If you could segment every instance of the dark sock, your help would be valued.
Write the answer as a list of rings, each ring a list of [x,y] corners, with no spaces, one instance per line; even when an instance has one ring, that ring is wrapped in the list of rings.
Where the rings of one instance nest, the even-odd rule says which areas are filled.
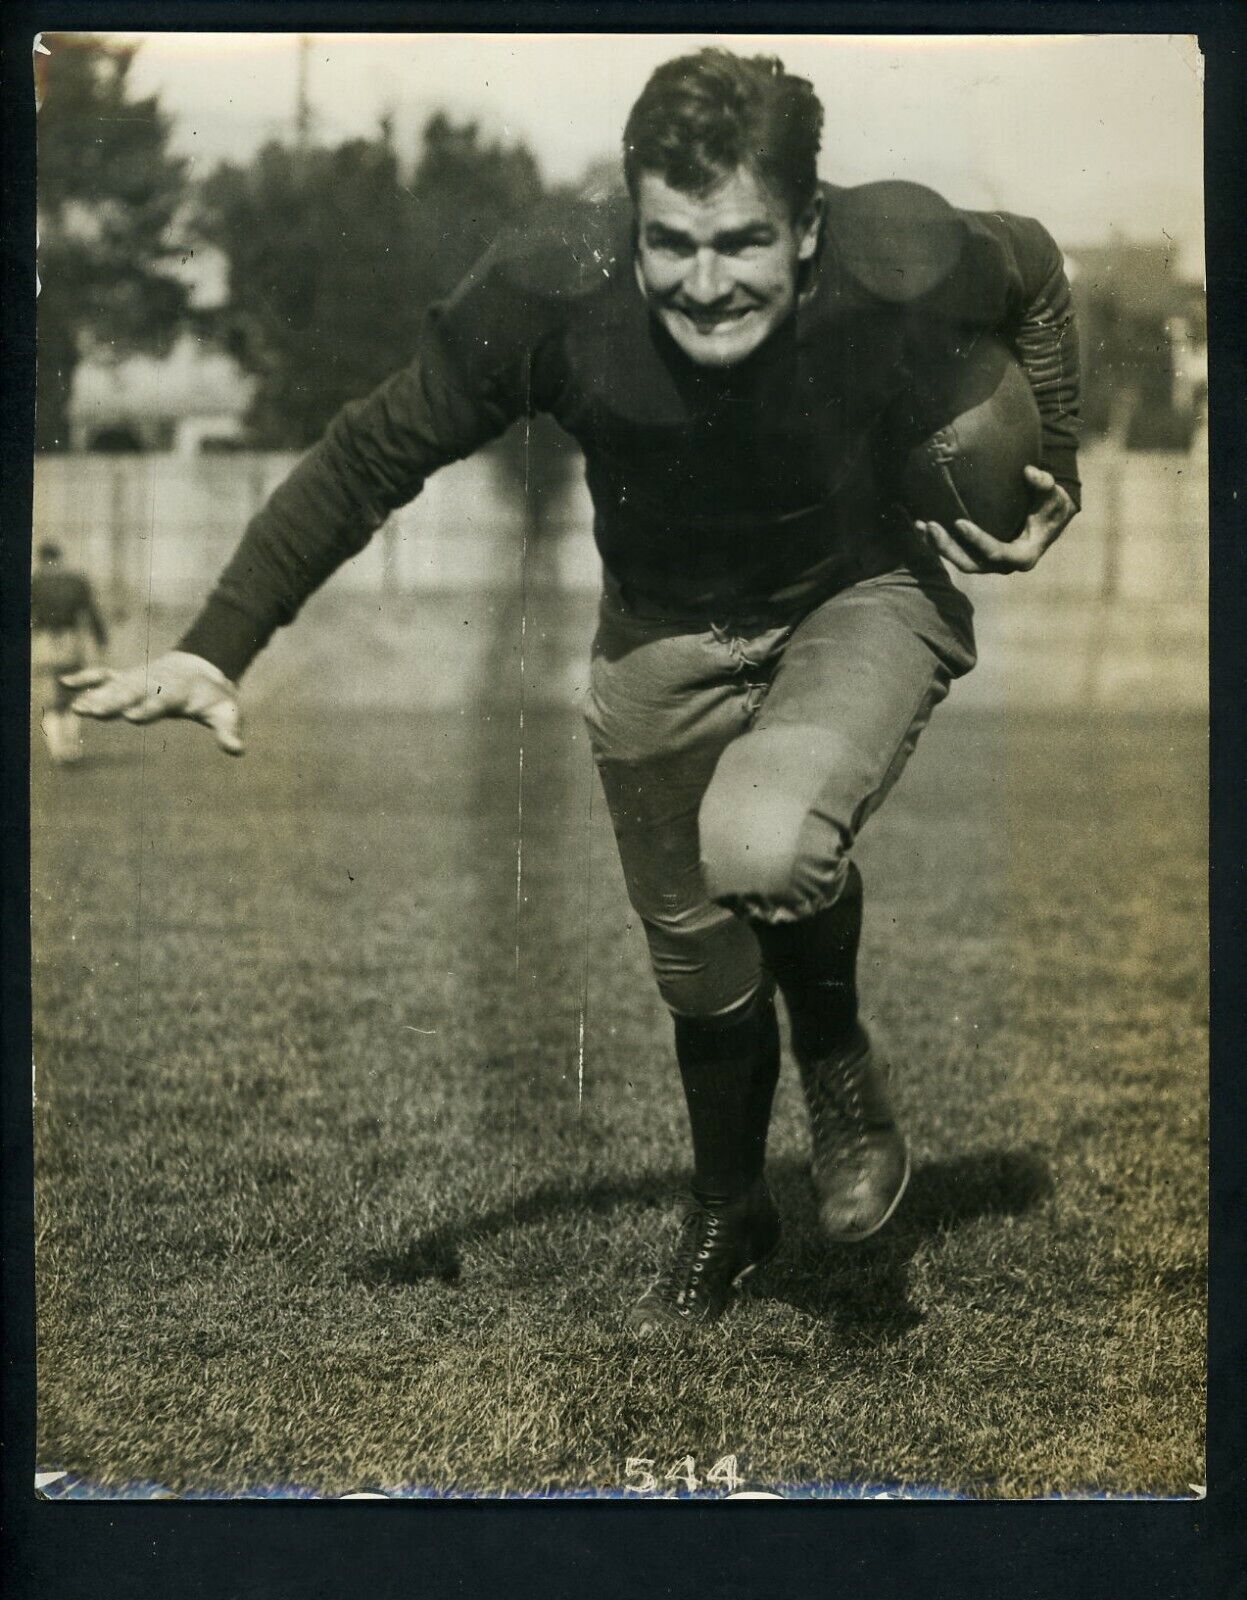
[[[762,1173],[773,1097],[779,1071],[779,1036],[774,1001],[768,989],[726,1016],[710,1019],[674,1017],[676,1048],[694,1146],[693,1194],[703,1204],[724,1204],[743,1195]]]
[[[751,923],[760,945],[764,961],[783,993],[791,1021],[793,1049],[801,1062],[819,1061],[847,1046],[856,1036],[858,1012],[856,965],[862,922],[863,884],[856,865],[850,862],[843,893],[833,905],[809,918],[783,924]]]

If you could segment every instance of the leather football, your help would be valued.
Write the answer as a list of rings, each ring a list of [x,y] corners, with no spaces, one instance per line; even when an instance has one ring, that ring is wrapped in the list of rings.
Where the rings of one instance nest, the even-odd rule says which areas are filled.
[[[966,346],[945,351],[916,389],[912,413],[920,439],[906,454],[901,479],[901,500],[914,519],[937,522],[951,532],[957,519],[968,519],[999,540],[1012,542],[1022,531],[1034,500],[1022,469],[1040,463],[1041,423],[1033,392],[1022,369],[1005,345],[988,335],[967,335]]]

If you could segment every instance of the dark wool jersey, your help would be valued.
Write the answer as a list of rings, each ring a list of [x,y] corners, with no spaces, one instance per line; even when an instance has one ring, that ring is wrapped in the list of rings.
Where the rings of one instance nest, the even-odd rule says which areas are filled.
[[[414,360],[370,396],[347,406],[251,523],[206,607],[180,644],[235,677],[313,591],[442,465],[467,456],[523,415],[548,411],[582,446],[594,511],[594,535],[607,573],[623,592],[676,617],[761,617],[895,563],[895,469],[915,427],[913,399],[965,344],[989,332],[1006,340],[1026,370],[1043,419],[1043,462],[1077,500],[1076,437],[1078,354],[1062,257],[1039,223],[1013,215],[959,211],[915,184],[880,183],[849,190],[823,185],[825,215],[819,251],[803,277],[796,311],[748,359],[726,370],[701,367],[687,359],[652,315],[635,278],[632,211],[624,205],[587,206],[577,223],[500,241],[449,298],[429,311]]]
[[[107,641],[107,632],[87,579],[74,571],[57,568],[36,570],[31,577],[31,624],[34,629],[59,632],[84,626],[88,628],[101,648]]]

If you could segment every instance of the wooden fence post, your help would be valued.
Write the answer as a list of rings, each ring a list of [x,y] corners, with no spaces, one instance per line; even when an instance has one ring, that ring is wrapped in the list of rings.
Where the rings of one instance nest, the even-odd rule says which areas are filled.
[[[391,515],[383,525],[380,532],[381,546],[381,564],[380,585],[381,597],[384,601],[392,599],[399,592],[399,575],[398,568],[399,548],[399,534],[395,518]]]
[[[1128,455],[1125,442],[1127,423],[1126,404],[1118,399],[1103,440],[1107,456],[1103,485],[1103,561],[1099,591],[1089,611],[1089,629],[1085,647],[1081,702],[1083,709],[1094,708],[1101,695],[1103,666],[1109,647],[1115,607],[1120,593],[1124,520],[1124,486]]]
[[[129,598],[125,468],[121,463],[114,463],[110,470],[109,526],[110,601],[113,617],[123,621],[127,614]]]

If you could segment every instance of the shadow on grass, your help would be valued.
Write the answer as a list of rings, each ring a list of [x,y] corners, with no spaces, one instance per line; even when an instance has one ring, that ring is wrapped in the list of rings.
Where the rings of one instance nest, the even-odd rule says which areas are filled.
[[[909,1297],[910,1265],[924,1242],[982,1218],[1022,1215],[1051,1194],[1053,1186],[1046,1162],[1032,1151],[991,1149],[916,1165],[908,1191],[894,1219],[876,1238],[855,1246],[828,1247],[819,1234],[815,1197],[806,1171],[796,1162],[776,1163],[771,1173],[771,1186],[786,1222],[786,1244],[753,1291],[760,1297],[780,1300],[807,1314],[819,1317],[834,1316],[839,1335],[858,1345],[884,1344],[903,1336],[923,1320]]]
[[[431,1279],[454,1285],[461,1277],[461,1248],[515,1227],[539,1223],[572,1211],[578,1214],[607,1214],[639,1203],[657,1207],[669,1203],[671,1192],[681,1181],[681,1174],[673,1170],[660,1173],[645,1173],[632,1180],[605,1180],[580,1189],[564,1183],[546,1183],[504,1205],[423,1233],[397,1252],[379,1252],[366,1257],[357,1276],[370,1283],[412,1284]]]
[[[1023,1215],[1053,1191],[1047,1164],[1037,1155],[1022,1150],[987,1150],[918,1165],[897,1216],[877,1240],[855,1247],[828,1248],[819,1235],[815,1199],[806,1166],[792,1157],[772,1162],[767,1175],[785,1222],[785,1242],[777,1259],[758,1276],[754,1297],[782,1301],[810,1316],[834,1319],[839,1333],[860,1346],[886,1343],[905,1334],[922,1320],[909,1298],[909,1267],[923,1242],[983,1217]],[[369,1283],[412,1284],[433,1279],[452,1285],[460,1280],[462,1247],[517,1226],[536,1224],[568,1212],[604,1215],[637,1203],[664,1207],[685,1178],[681,1172],[646,1173],[630,1180],[605,1180],[580,1189],[560,1182],[542,1185],[507,1205],[427,1231],[398,1252],[379,1252],[364,1259],[355,1275]]]

